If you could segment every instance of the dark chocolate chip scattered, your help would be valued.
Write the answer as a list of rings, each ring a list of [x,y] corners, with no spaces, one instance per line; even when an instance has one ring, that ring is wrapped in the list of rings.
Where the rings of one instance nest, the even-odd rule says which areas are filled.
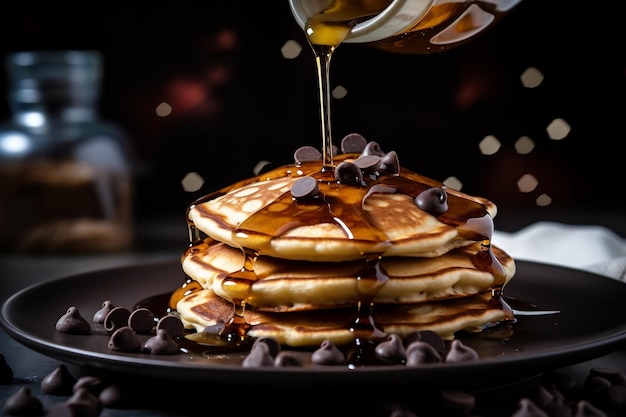
[[[363,182],[363,178],[362,173],[360,168],[353,163],[348,161],[341,161],[335,168],[335,177],[339,182],[350,185],[361,185]]]
[[[437,333],[433,331],[428,330],[418,331],[419,336],[419,340],[420,340],[429,344],[438,352],[442,355],[444,354],[446,348],[446,344],[444,339]],[[406,344],[405,342],[405,346],[409,346]]]
[[[109,340],[108,344],[108,348],[112,350],[124,352],[140,352],[142,348],[141,343],[136,334],[130,327],[124,326],[114,331]]]
[[[88,390],[91,393],[97,396],[108,384],[100,378],[95,376],[90,376],[89,375],[78,378],[76,382],[72,388],[72,393],[76,393],[79,389],[84,388]]]
[[[375,348],[375,352],[377,356],[387,362],[394,363],[404,363],[406,359],[406,350],[404,346],[401,338],[396,334],[390,334],[387,340],[380,342]]]
[[[325,340],[319,345],[321,346],[312,353],[311,358],[312,363],[320,365],[346,365],[346,358],[343,352],[330,340]]]
[[[5,356],[0,353],[0,385],[7,385],[12,383],[13,381],[14,374],[12,369],[6,360]]]
[[[610,381],[614,385],[619,385],[626,386],[626,374],[618,370],[614,369],[594,367],[589,370],[589,377],[594,376],[600,376],[605,378]]]
[[[434,216],[438,216],[444,213],[448,210],[448,201],[447,192],[442,187],[432,187],[421,192],[415,199],[416,205],[422,210]]]
[[[400,173],[400,165],[398,157],[396,151],[392,151],[387,153],[382,157],[381,157],[379,169],[393,175],[396,175]]]
[[[314,147],[310,146],[303,146],[299,148],[294,152],[294,157],[295,163],[299,163],[309,161],[317,161],[322,159],[322,153]]]
[[[172,339],[176,339],[184,336],[184,326],[181,320],[177,317],[173,315],[167,315],[160,318],[157,323],[156,327],[156,331],[161,329],[165,330]]]
[[[294,352],[288,351],[281,351],[276,356],[274,360],[274,366],[279,367],[299,367],[303,366],[303,362]]]
[[[252,367],[264,367],[268,366],[273,367],[274,365],[274,357],[271,356],[269,348],[266,343],[260,343],[256,344],[253,344],[253,347],[247,355],[243,358],[242,366],[247,368]]]
[[[44,393],[52,395],[67,396],[72,395],[74,384],[78,381],[69,371],[65,365],[62,364],[58,366],[51,372],[44,377],[41,383],[41,389]]]
[[[275,357],[280,353],[281,349],[280,343],[275,339],[270,337],[260,337],[253,342],[252,348],[253,348],[258,344],[262,343],[267,345],[269,354],[270,356]]]
[[[102,304],[102,306],[94,315],[92,319],[93,322],[99,324],[103,324],[105,320],[106,316],[115,306],[110,300],[105,300]]]
[[[365,148],[367,144],[367,140],[359,133],[351,133],[346,135],[342,138],[341,145],[341,149],[343,153],[361,153]]]
[[[65,402],[74,412],[76,416],[87,417],[98,417],[102,411],[103,405],[97,396],[92,393],[85,387],[80,387]]]
[[[43,412],[43,404],[39,399],[32,395],[31,389],[27,386],[22,386],[18,391],[6,399],[5,403],[3,405],[3,410],[4,414],[14,416],[40,416]]]
[[[302,199],[306,199],[316,197],[319,193],[319,189],[318,184],[316,179],[310,176],[305,176],[295,181],[291,188],[291,193],[294,198],[298,200]]]
[[[56,330],[63,333],[76,334],[89,334],[91,329],[89,322],[82,316],[77,308],[73,306],[68,308],[65,314],[58,319],[56,323]]]
[[[132,328],[136,333],[142,334],[146,334],[151,331],[155,324],[155,318],[153,314],[149,309],[145,308],[138,308],[131,312],[127,322],[128,326]]]
[[[451,417],[458,416],[458,417],[469,416],[476,406],[476,398],[471,394],[467,392],[455,390],[445,390],[441,392],[442,408],[443,415]]]
[[[471,361],[479,359],[478,353],[472,348],[466,345],[459,339],[454,339],[451,343],[450,348],[448,352],[445,357],[445,362],[450,363],[455,363]]]
[[[363,171],[368,174],[377,173],[380,167],[381,157],[374,155],[362,155],[352,162]]]
[[[531,400],[528,398],[523,398],[518,401],[517,407],[511,417],[548,417],[550,416]]]
[[[584,400],[577,401],[575,411],[573,415],[575,417],[607,417],[607,414],[603,411],[589,402],[590,401]]]
[[[443,361],[442,357],[438,351],[430,344],[423,341],[419,340],[411,343],[406,349],[406,366],[417,366],[425,364],[439,363]]]
[[[110,384],[102,390],[98,396],[99,401],[102,403],[103,407],[112,408],[128,408],[132,403],[131,399],[127,397],[126,392],[121,389],[117,384]]]
[[[362,155],[377,155],[375,156],[383,157],[385,154],[381,149],[378,143],[374,141],[370,141],[363,150],[361,154]]]
[[[156,331],[156,335],[148,339],[145,343],[143,349],[144,352],[156,355],[171,355],[176,354],[180,352],[176,344],[165,329],[160,329]]]
[[[128,326],[128,321],[131,313],[129,309],[125,307],[114,307],[106,316],[104,322],[104,327],[107,332],[113,332],[122,327]]]

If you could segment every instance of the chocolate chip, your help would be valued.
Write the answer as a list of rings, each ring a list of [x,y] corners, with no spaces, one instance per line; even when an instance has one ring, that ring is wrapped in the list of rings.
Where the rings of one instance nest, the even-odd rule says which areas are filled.
[[[93,417],[98,417],[102,411],[103,406],[98,397],[93,394],[86,387],[80,387],[75,391],[73,395],[66,400],[65,404],[73,410],[76,416]]]
[[[363,150],[361,154],[362,155],[377,155],[375,156],[383,157],[385,154],[381,149],[378,143],[374,141],[370,141]]]
[[[83,376],[78,379],[72,388],[72,393],[76,393],[79,389],[83,388],[87,389],[91,393],[97,396],[108,384],[100,378],[95,376],[88,376]]]
[[[128,326],[128,321],[131,313],[129,309],[124,307],[114,307],[106,316],[104,322],[104,327],[107,332],[113,332],[118,329],[123,327]]]
[[[103,324],[105,320],[106,316],[115,306],[110,300],[105,300],[102,304],[102,306],[94,315],[92,319],[93,322],[99,324]]]
[[[576,405],[574,413],[574,417],[605,417],[608,415],[596,407],[586,400],[581,400],[576,403]]]
[[[165,330],[172,339],[176,339],[184,336],[184,326],[181,320],[177,317],[173,315],[167,315],[160,318],[157,323],[156,328],[157,333],[160,329]]]
[[[450,363],[455,363],[471,361],[479,359],[478,353],[472,348],[462,343],[460,339],[454,339],[451,343],[450,349],[445,357],[445,362]]]
[[[279,367],[301,367],[303,364],[302,360],[293,352],[289,351],[280,351],[274,360],[274,366]]]
[[[270,356],[275,357],[280,353],[281,349],[280,343],[275,339],[270,337],[260,337],[253,342],[252,348],[254,348],[256,344],[258,344],[263,343],[267,345]]]
[[[316,179],[310,176],[305,176],[295,181],[291,188],[291,193],[294,198],[298,200],[303,199],[311,198],[317,196],[319,192],[318,184]]]
[[[145,343],[143,348],[143,352],[156,355],[171,355],[176,354],[180,352],[176,344],[165,329],[158,329],[155,336],[149,338]]]
[[[6,360],[6,358],[0,353],[0,385],[7,385],[12,383],[13,381],[14,374],[12,369]]]
[[[415,197],[415,201],[417,206],[422,210],[434,216],[438,216],[444,213],[448,210],[448,202],[447,193],[444,188],[437,187],[433,187],[423,191]]]
[[[21,416],[38,416],[43,414],[43,405],[40,400],[32,395],[30,387],[22,386],[18,391],[6,399],[5,403],[3,405],[3,411],[6,415]]]
[[[548,415],[537,405],[529,398],[521,398],[518,402],[517,407],[511,417],[548,417]]]
[[[605,378],[610,381],[614,385],[619,385],[626,386],[626,374],[622,372],[615,369],[604,368],[594,367],[589,370],[589,376],[600,376]]]
[[[44,377],[41,383],[41,388],[43,392],[47,394],[68,396],[73,393],[73,387],[77,380],[69,371],[65,365],[62,364],[58,366],[51,372]]]
[[[345,184],[354,185],[361,185],[363,182],[363,178],[362,173],[360,168],[353,163],[348,161],[343,161],[338,164],[335,168],[335,178],[340,182]]]
[[[420,340],[411,343],[406,349],[406,366],[417,366],[425,364],[444,362],[439,352],[430,344]]]
[[[112,350],[124,352],[140,352],[142,347],[140,342],[135,332],[128,326],[124,326],[114,331],[109,340],[108,344],[108,348]]]
[[[127,397],[126,392],[120,388],[117,384],[111,384],[106,387],[102,390],[98,396],[99,401],[102,403],[103,407],[112,408],[128,408],[132,403],[131,399]]]
[[[143,334],[149,333],[155,325],[155,318],[153,314],[149,309],[145,308],[138,308],[133,311],[129,315],[127,323],[136,333]]]
[[[396,151],[392,151],[387,153],[382,157],[381,157],[379,169],[393,175],[400,174],[400,165],[398,157]]]
[[[274,357],[271,356],[269,348],[267,344],[263,343],[259,343],[255,345],[253,343],[253,347],[250,351],[244,358],[241,366],[247,368],[252,367],[261,367],[274,366]]]
[[[471,394],[467,392],[454,390],[443,390],[441,393],[442,406],[443,415],[452,417],[453,416],[469,416],[475,407],[476,405],[476,398]]]
[[[396,334],[390,334],[387,340],[380,342],[375,348],[375,352],[377,356],[387,362],[396,363],[404,363],[406,359],[406,350],[404,346],[401,338]]]
[[[428,330],[424,330],[419,332],[420,340],[429,344],[438,352],[443,355],[445,351],[446,346],[445,341],[439,334],[433,331]]]
[[[295,163],[300,163],[308,161],[317,161],[322,159],[322,155],[320,151],[315,148],[311,146],[303,146],[299,148],[294,152],[294,157]]]
[[[351,133],[344,136],[341,142],[341,149],[343,153],[361,153],[365,148],[367,144],[367,140],[359,133]]]
[[[315,364],[324,365],[342,365],[346,364],[346,358],[344,354],[332,341],[328,340],[324,340],[320,345],[320,347],[313,352],[311,357],[311,361]]]
[[[56,325],[56,330],[63,333],[74,334],[89,334],[91,329],[90,325],[80,313],[76,307],[73,306],[68,308],[67,312],[57,320]]]
[[[367,173],[376,173],[379,169],[381,158],[375,155],[362,155],[352,162],[363,171]]]

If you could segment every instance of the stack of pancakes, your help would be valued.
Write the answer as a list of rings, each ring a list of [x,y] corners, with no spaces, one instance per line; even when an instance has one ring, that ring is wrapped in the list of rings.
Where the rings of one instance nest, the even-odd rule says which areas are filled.
[[[308,159],[296,156],[296,162],[239,182],[195,201],[187,210],[191,243],[182,257],[182,268],[194,286],[187,283],[173,295],[171,301],[187,328],[202,332],[238,318],[246,322],[246,336],[274,338],[284,345],[296,347],[315,347],[326,339],[343,346],[359,337],[377,339],[393,333],[403,336],[415,331],[431,330],[450,340],[460,331],[478,332],[487,327],[513,318],[511,311],[502,299],[502,291],[515,273],[514,259],[491,243],[496,206],[487,199],[468,195],[399,166],[395,152],[383,153],[375,142],[365,143],[355,152],[354,147],[334,157],[332,169],[327,168],[317,153]]]

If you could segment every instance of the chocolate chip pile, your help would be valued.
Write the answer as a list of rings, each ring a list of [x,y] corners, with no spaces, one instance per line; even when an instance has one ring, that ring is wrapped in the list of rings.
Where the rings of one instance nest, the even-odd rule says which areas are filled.
[[[581,385],[569,374],[562,371],[549,372],[539,381],[505,404],[499,403],[496,408],[490,407],[483,409],[481,394],[452,390],[443,390],[428,399],[417,395],[411,398],[419,397],[418,403],[409,405],[388,401],[372,406],[370,415],[392,417],[418,417],[437,416],[466,417],[470,416],[529,417],[614,417],[626,415],[626,374],[615,369],[592,368]],[[103,415],[105,409],[129,409],[137,407],[147,407],[155,401],[137,393],[142,388],[119,385],[95,376],[74,377],[64,365],[59,365],[40,381],[41,395],[33,395],[31,388],[25,385],[17,387],[14,394],[7,399],[1,408],[5,416],[84,416],[97,417]],[[18,380],[2,354],[0,354],[0,385],[11,385]],[[259,341],[254,351],[271,352],[277,348],[270,340]],[[54,399],[50,406],[44,407],[45,396]],[[288,363],[289,359],[286,355],[281,361]],[[275,358],[282,357],[278,351]]]
[[[99,310],[93,315],[92,322],[103,327],[110,336],[108,348],[114,351],[127,352],[140,352],[158,355],[168,355],[180,353],[175,340],[184,336],[184,327],[179,318],[172,315],[166,315],[158,319],[154,315],[148,308],[137,308],[132,311],[125,307],[116,306],[109,300],[105,300]],[[92,326],[88,320],[84,318],[76,307],[72,306],[57,320],[55,327],[57,331],[70,334],[89,335],[92,331]],[[142,344],[138,337],[139,334],[148,334],[153,335]]]

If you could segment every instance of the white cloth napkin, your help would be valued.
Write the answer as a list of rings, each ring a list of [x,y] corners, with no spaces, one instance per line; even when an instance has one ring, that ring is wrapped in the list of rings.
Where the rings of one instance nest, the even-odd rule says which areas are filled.
[[[570,225],[552,222],[538,222],[516,232],[511,232],[494,231],[492,243],[506,251],[515,259],[531,261],[580,269],[595,273],[626,282],[626,240],[611,230],[603,226],[587,225]]]

